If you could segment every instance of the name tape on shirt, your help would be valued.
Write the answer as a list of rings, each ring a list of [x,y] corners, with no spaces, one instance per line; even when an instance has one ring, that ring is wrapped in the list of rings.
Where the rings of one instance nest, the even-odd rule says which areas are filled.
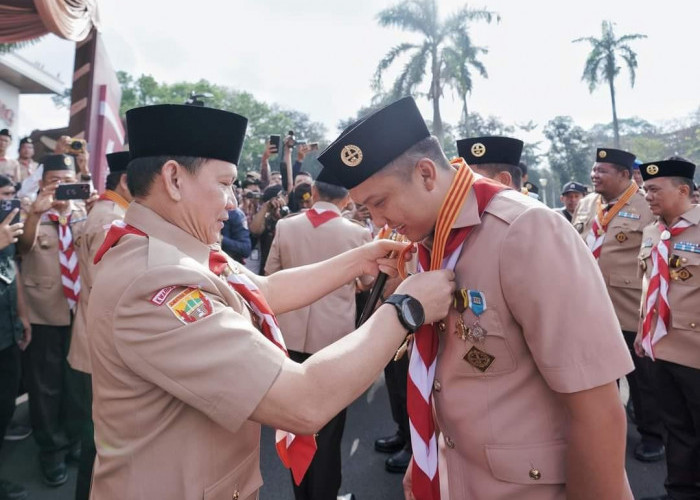
[[[198,288],[188,287],[179,293],[167,303],[168,307],[178,319],[184,324],[188,324],[193,323],[212,314],[212,305],[210,301],[202,291]]]
[[[163,305],[166,301],[169,294],[178,286],[170,286],[163,288],[156,292],[150,300],[152,304],[159,306]]]

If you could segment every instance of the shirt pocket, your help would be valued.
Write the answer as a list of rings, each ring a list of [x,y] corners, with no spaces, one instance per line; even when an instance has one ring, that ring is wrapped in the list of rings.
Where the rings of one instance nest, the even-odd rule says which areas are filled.
[[[671,255],[678,256],[679,260],[675,268],[669,265],[669,269],[671,280],[673,286],[679,285],[683,286],[700,287],[700,254],[675,250],[671,249]],[[674,261],[672,256],[669,261]]]
[[[499,480],[517,484],[535,485],[540,484],[565,484],[567,443],[563,441],[553,441],[544,443],[517,445],[484,445],[486,455],[489,467],[494,477]]]
[[[461,359],[459,364],[461,375],[469,377],[490,377],[510,373],[516,370],[517,365],[513,350],[502,327],[497,311],[490,308],[478,317],[479,325],[487,331],[483,341],[473,343],[467,340],[461,343],[463,347],[459,352]],[[468,327],[472,327],[477,321],[477,316],[468,308],[462,315],[463,323]],[[488,364],[490,357],[494,358]],[[481,369],[476,366],[481,366]],[[472,351],[474,349],[479,351]]]
[[[641,290],[642,286],[641,280],[637,277],[634,277],[627,275],[611,273],[609,277],[609,283],[611,287],[624,288],[634,289],[637,290]]]
[[[700,333],[700,311],[691,313],[691,312],[672,311],[671,316],[672,328],[677,329]]]
[[[257,492],[263,483],[258,464],[258,451],[252,453],[238,466],[232,471],[214,483],[205,488],[203,494],[203,500],[245,500],[257,498]]]
[[[22,281],[25,287],[34,288],[50,289],[54,287],[54,282],[52,278],[43,276],[39,276],[28,274],[22,274]]]

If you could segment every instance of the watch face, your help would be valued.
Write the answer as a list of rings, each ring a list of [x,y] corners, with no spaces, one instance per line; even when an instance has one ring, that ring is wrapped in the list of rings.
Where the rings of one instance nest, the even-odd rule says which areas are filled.
[[[418,301],[411,297],[408,297],[402,304],[402,314],[405,321],[410,324],[413,328],[417,328],[423,324],[424,320],[424,312],[422,306]]]

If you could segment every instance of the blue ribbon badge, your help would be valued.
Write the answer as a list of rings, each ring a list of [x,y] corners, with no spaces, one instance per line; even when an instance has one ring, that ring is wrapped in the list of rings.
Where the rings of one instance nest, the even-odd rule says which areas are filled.
[[[483,292],[476,290],[468,290],[469,303],[469,307],[472,311],[475,316],[480,316],[487,308],[485,296]]]

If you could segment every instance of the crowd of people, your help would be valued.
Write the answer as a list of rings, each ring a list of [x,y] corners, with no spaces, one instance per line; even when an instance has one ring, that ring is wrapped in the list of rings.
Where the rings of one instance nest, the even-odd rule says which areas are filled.
[[[700,302],[700,216],[694,164],[678,156],[642,163],[630,152],[601,146],[592,160],[591,187],[573,180],[562,187],[560,210],[544,207],[521,159],[523,142],[509,137],[471,137],[457,141],[459,159],[448,161],[411,99],[406,97],[367,117],[345,131],[317,157],[323,168],[316,178],[302,169],[305,157],[319,145],[296,143],[293,132],[266,141],[259,170],[236,171],[248,120],[239,115],[200,106],[158,105],[128,111],[128,150],[109,154],[106,186],[93,186],[87,144],[63,135],[52,153],[35,162],[31,137],[18,140],[18,159],[7,158],[13,139],[7,130],[0,131],[0,388],[0,433],[7,439],[35,438],[43,482],[55,488],[67,483],[67,461],[79,464],[75,499],[255,498],[261,483],[258,461],[260,423],[277,428],[277,450],[291,473],[291,489],[297,500],[336,499],[342,482],[340,448],[348,405],[384,370],[396,433],[376,439],[375,450],[387,454],[386,471],[404,474],[405,498],[632,498],[624,467],[626,424],[617,384],[626,376],[631,391],[626,411],[642,437],[633,452],[638,461],[667,461],[666,499],[700,499]],[[389,276],[373,315],[362,325],[358,320],[380,271]],[[12,422],[16,397],[27,392],[31,427]],[[22,485],[0,479],[0,500],[28,498]],[[187,456],[176,453],[186,439]],[[574,289],[563,277],[577,276]]]

